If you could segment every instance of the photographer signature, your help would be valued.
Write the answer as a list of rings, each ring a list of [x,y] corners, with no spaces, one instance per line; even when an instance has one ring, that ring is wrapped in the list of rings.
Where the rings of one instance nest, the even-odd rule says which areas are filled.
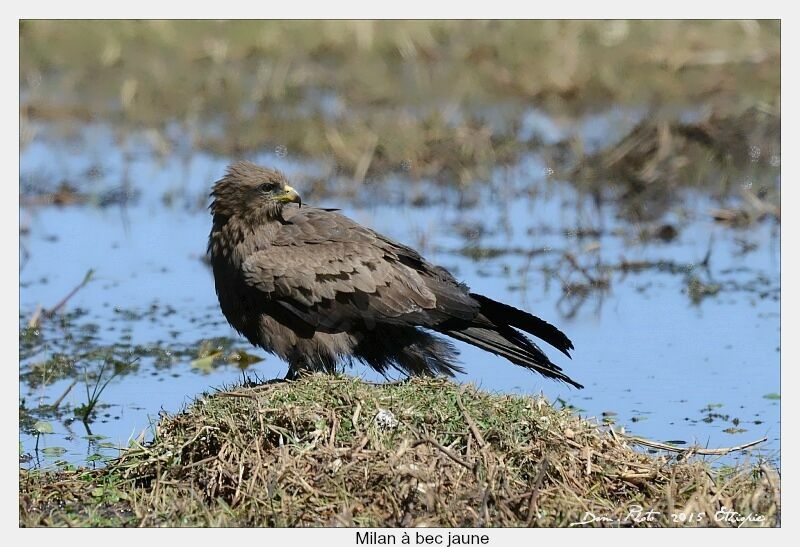
[[[705,521],[713,519],[715,523],[735,524],[738,528],[748,523],[762,524],[766,519],[765,515],[751,513],[743,514],[723,506],[720,510],[709,516],[706,512],[701,511],[695,512],[677,512],[669,514],[668,520],[675,524],[701,524]],[[598,515],[589,511],[585,512],[581,520],[570,524],[570,527],[581,526],[598,523],[614,526],[631,525],[658,522],[663,512],[650,509],[645,511],[643,507],[638,505],[629,506],[627,514],[623,518]]]

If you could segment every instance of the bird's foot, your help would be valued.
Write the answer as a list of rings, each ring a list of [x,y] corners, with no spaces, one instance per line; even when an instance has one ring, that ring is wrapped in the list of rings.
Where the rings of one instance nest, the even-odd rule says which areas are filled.
[[[294,368],[290,367],[289,368],[284,378],[285,381],[293,381],[297,380],[301,377],[300,376]]]
[[[314,372],[305,368],[298,368],[290,366],[284,379],[286,381],[295,381],[300,379],[305,376],[311,375]]]

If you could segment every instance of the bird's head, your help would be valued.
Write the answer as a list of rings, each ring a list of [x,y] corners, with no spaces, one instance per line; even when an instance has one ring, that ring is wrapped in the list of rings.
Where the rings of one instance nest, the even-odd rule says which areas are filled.
[[[226,175],[214,184],[211,194],[212,202],[210,207],[212,214],[253,220],[278,218],[284,206],[290,203],[302,204],[300,196],[288,183],[285,177],[281,172],[262,167],[249,162],[238,162],[228,167]]]

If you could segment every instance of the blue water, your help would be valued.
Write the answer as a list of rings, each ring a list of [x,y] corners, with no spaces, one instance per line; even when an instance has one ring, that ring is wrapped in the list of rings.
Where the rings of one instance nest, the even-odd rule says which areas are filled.
[[[392,181],[383,186],[366,184],[353,200],[329,196],[310,204],[343,208],[343,213],[423,252],[430,260],[449,269],[477,292],[528,310],[563,329],[575,344],[572,361],[545,346],[546,352],[586,389],[578,390],[545,379],[477,349],[456,342],[467,373],[457,379],[499,392],[542,393],[551,401],[574,406],[585,416],[614,415],[617,428],[659,441],[677,440],[711,447],[732,446],[765,436],[770,439],[753,453],[778,461],[780,445],[780,401],[764,396],[780,393],[779,284],[779,231],[769,221],[741,231],[714,224],[707,212],[716,205],[702,195],[692,195],[669,220],[680,232],[674,241],[641,243],[635,236],[637,228],[617,219],[611,204],[598,208],[563,182],[548,180],[545,168],[533,155],[514,168],[501,168],[490,186],[466,192],[474,206],[459,208],[454,194],[425,182]],[[25,325],[37,306],[52,307],[93,268],[96,278],[69,300],[66,310],[81,308],[89,311],[80,321],[100,324],[97,343],[116,344],[129,334],[132,344],[191,347],[213,337],[237,337],[218,310],[210,269],[202,262],[211,218],[205,209],[209,187],[223,172],[228,160],[180,148],[163,158],[155,157],[139,137],[122,144],[104,127],[89,127],[72,145],[38,136],[21,152],[21,185],[43,182],[54,186],[64,179],[101,197],[110,188],[132,189],[138,197],[124,205],[22,206],[20,325]],[[223,363],[204,373],[183,355],[166,368],[143,358],[136,373],[116,377],[100,396],[104,405],[88,428],[64,416],[48,419],[55,431],[40,437],[21,431],[22,452],[31,456],[29,465],[48,466],[59,460],[83,465],[90,454],[117,455],[113,447],[145,434],[160,411],[177,412],[197,395],[243,379],[240,368]],[[672,261],[683,266],[681,271],[608,272],[609,288],[585,296],[565,295],[555,270],[569,282],[583,282],[581,274],[563,268],[562,253],[569,250],[582,265],[644,260]],[[251,158],[260,163],[285,170],[302,194],[304,176],[320,172],[321,166],[301,163],[280,151]],[[20,394],[29,409],[55,401],[73,381],[69,378],[36,388],[21,381]],[[686,288],[687,274],[722,285],[724,290],[693,305]],[[261,378],[283,377],[287,367],[271,356],[247,369]],[[61,408],[74,408],[87,401],[85,382],[80,380],[62,401]],[[475,261],[461,251],[467,246],[515,250]],[[54,349],[46,349],[20,362],[21,372],[46,359]],[[124,319],[119,310],[144,312],[152,306],[175,313],[156,312],[141,319]],[[575,229],[603,229],[599,237],[576,238]],[[42,325],[42,336],[59,336],[53,320]],[[429,206],[410,205],[420,193],[433,196]],[[356,366],[350,373],[377,380],[372,372]],[[260,356],[266,355],[241,340],[240,347]],[[699,265],[712,248],[708,269]],[[741,253],[743,240],[748,243],[749,252]]]

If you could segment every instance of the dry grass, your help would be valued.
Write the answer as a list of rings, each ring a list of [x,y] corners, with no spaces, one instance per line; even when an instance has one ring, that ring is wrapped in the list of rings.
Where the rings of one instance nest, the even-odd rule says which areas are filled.
[[[77,525],[210,526],[569,526],[591,513],[632,525],[631,507],[640,506],[653,517],[638,526],[730,526],[738,523],[715,520],[714,515],[724,507],[743,515],[763,515],[764,521],[744,525],[777,526],[780,518],[779,475],[766,464],[748,468],[712,468],[705,462],[644,453],[633,448],[625,439],[565,409],[557,410],[543,399],[490,394],[439,379],[422,379],[396,385],[372,385],[353,378],[314,375],[295,382],[242,387],[201,398],[184,411],[159,422],[153,443],[134,447],[102,471],[54,473],[20,471],[20,524],[27,526]],[[674,523],[671,514],[697,515],[706,515],[692,522]]]
[[[769,216],[780,221],[780,111],[763,106],[725,114],[713,113],[695,122],[682,122],[671,119],[645,119],[619,140],[590,155],[577,154],[574,167],[563,173],[565,179],[574,181],[589,191],[598,191],[598,187],[614,188],[620,201],[624,206],[621,212],[633,221],[647,221],[659,217],[667,207],[680,200],[680,188],[707,188],[719,195],[738,194],[742,209],[733,212],[734,219],[724,212],[713,215],[721,222],[742,224]]]

